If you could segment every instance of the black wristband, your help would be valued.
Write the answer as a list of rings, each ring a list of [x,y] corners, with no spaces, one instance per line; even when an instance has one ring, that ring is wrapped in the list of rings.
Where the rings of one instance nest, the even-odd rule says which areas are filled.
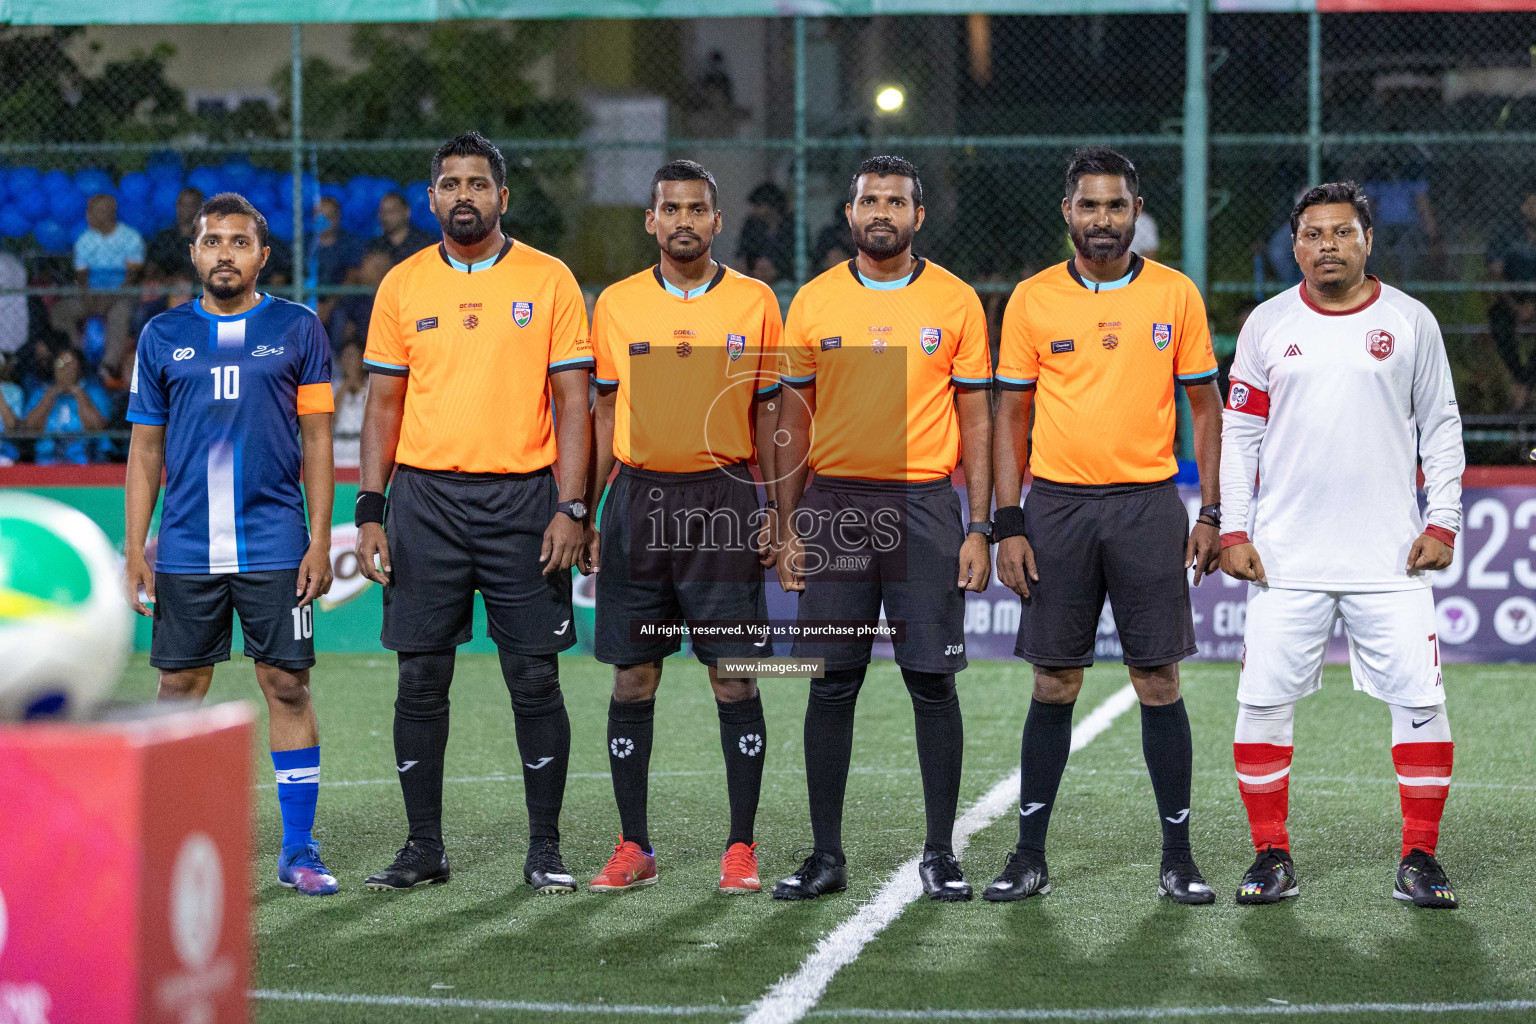
[[[355,505],[354,520],[357,527],[370,523],[383,524],[386,500],[384,493],[368,491],[360,491],[357,496]]]
[[[993,516],[993,540],[997,541],[1025,534],[1023,510],[1019,505],[1001,506],[996,509]]]
[[[1221,506],[1219,502],[1214,504],[1202,506],[1198,511],[1197,516],[1197,520],[1202,518],[1211,520],[1210,524],[1219,529],[1221,521]]]

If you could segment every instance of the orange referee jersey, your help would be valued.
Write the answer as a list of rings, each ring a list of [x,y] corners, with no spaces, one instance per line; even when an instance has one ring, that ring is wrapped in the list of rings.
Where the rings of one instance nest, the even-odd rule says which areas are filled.
[[[609,286],[599,298],[593,314],[592,337],[597,387],[618,389],[612,454],[623,463],[651,471],[687,474],[754,459],[752,408],[754,398],[769,398],[780,389],[773,364],[783,332],[777,298],[767,285],[722,266],[710,283],[688,295],[666,282],[657,266]]]
[[[794,298],[785,326],[786,369],[781,381],[794,388],[815,387],[815,409],[809,465],[820,475],[880,480],[920,481],[948,477],[960,459],[960,428],[954,401],[955,389],[987,389],[992,377],[984,311],[975,290],[944,269],[920,258],[908,283],[864,281],[852,260],[828,270],[806,284]]]
[[[1036,390],[1030,469],[1034,476],[1061,483],[1094,485],[1162,481],[1178,472],[1172,449],[1175,426],[1175,382],[1187,386],[1215,381],[1217,372],[1203,300],[1191,280],[1170,268],[1134,255],[1127,279],[1100,285],[1082,279],[1072,260],[1041,272],[1017,286],[1005,310],[997,379],[1003,390]]]
[[[423,249],[388,272],[375,296],[365,357],[370,372],[409,377],[396,462],[421,469],[484,473],[526,473],[547,467],[557,459],[548,375],[565,370],[586,371],[594,365],[582,296],[572,273],[560,260],[509,238],[498,256],[471,266],[450,259],[442,245]]]

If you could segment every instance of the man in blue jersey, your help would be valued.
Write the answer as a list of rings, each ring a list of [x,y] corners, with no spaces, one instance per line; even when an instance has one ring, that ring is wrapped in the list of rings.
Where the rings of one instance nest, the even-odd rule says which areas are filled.
[[[244,197],[226,192],[207,201],[200,210],[190,256],[204,287],[202,296],[153,318],[140,336],[127,416],[133,425],[126,484],[126,586],[128,599],[138,614],[154,616],[150,663],[160,670],[160,699],[202,699],[209,689],[215,664],[230,659],[233,609],[241,620],[245,648],[269,707],[269,732],[283,826],[277,881],[311,896],[337,892],[337,882],[322,862],[312,832],[320,773],[318,731],[309,691],[309,669],[314,663],[312,604],[333,582],[329,556],[333,496],[331,363],[329,343],[319,320],[307,307],[256,292],[257,278],[270,253],[266,220]],[[145,542],[164,469],[166,492],[153,571],[146,561]]]

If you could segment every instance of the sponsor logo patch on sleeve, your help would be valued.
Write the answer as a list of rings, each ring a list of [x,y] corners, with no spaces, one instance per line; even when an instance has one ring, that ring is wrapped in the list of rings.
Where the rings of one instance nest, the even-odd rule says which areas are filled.
[[[438,327],[438,318],[434,316],[417,320],[415,326],[418,333],[429,330],[434,329]]]

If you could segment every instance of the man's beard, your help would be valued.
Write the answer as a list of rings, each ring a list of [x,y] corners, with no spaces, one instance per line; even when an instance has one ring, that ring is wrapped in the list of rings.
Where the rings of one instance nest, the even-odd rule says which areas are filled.
[[[215,284],[216,275],[222,271],[232,269],[225,267],[218,267],[205,278],[202,283],[205,291],[219,301],[228,301],[237,297],[246,291],[246,284],[243,275],[238,271],[233,271],[236,276],[233,283],[227,284]]]
[[[1133,222],[1123,233],[1109,232],[1089,234],[1069,228],[1070,236],[1076,250],[1087,259],[1097,262],[1111,262],[1120,258],[1129,250],[1135,236],[1135,227]]]
[[[685,264],[694,262],[708,255],[710,249],[710,245],[696,235],[679,236],[673,235],[667,239],[664,248],[669,258],[677,263]]]
[[[875,236],[868,227],[854,233],[855,246],[873,261],[883,261],[898,255],[910,247],[915,233],[915,227],[901,228],[893,225],[883,223],[879,226],[892,228],[892,233],[888,235]]]
[[[443,232],[456,243],[467,246],[483,242],[497,226],[499,222],[493,219],[489,220],[476,208],[465,204],[460,204],[450,209],[445,216],[439,215],[438,219]],[[473,222],[461,222],[457,220],[457,214],[465,211],[473,213]]]

